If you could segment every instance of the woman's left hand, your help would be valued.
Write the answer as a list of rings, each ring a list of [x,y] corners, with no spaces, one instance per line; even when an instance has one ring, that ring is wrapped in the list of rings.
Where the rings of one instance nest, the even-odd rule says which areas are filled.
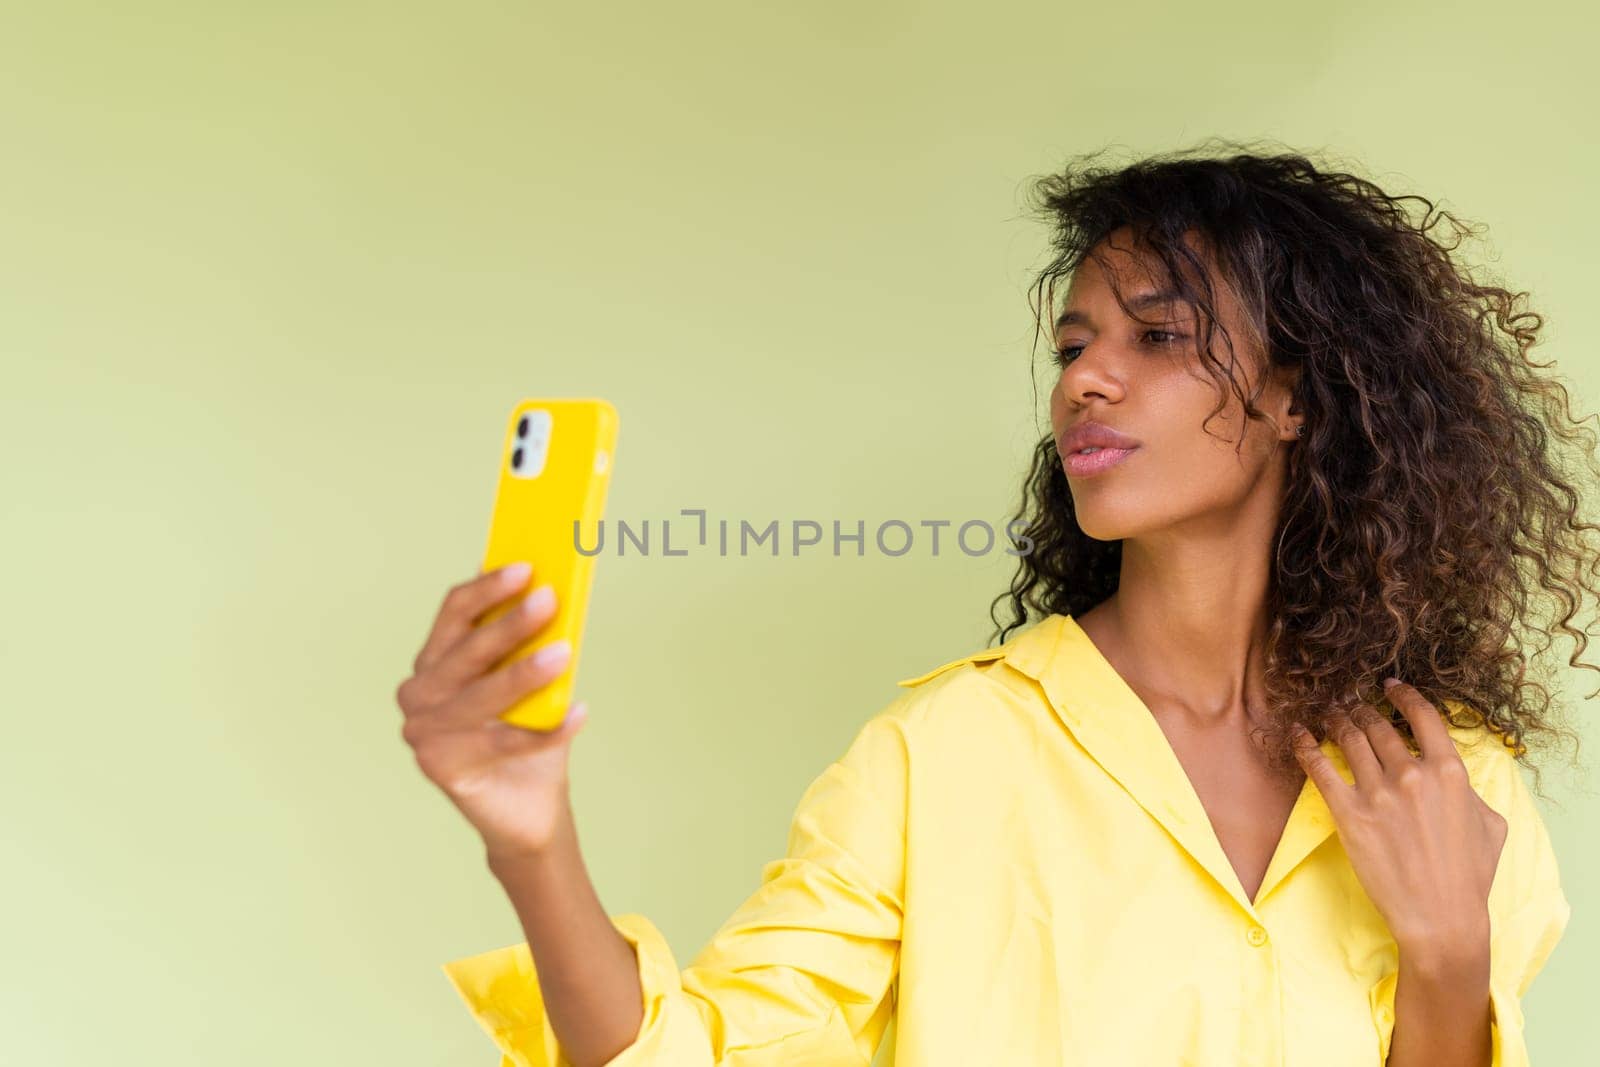
[[[1410,685],[1387,678],[1386,695],[1408,720],[1422,754],[1415,757],[1393,725],[1368,704],[1358,709],[1362,723],[1343,713],[1329,731],[1353,770],[1354,784],[1347,784],[1307,730],[1297,726],[1296,758],[1323,795],[1355,874],[1402,950],[1473,953],[1487,947],[1489,927],[1488,899],[1507,832],[1507,821],[1479,797],[1438,709]]]

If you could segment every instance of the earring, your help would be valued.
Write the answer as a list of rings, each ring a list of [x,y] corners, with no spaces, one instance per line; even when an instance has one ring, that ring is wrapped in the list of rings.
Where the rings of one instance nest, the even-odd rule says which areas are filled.
[[[1305,432],[1305,427],[1302,423],[1296,426],[1296,437],[1303,437]]]

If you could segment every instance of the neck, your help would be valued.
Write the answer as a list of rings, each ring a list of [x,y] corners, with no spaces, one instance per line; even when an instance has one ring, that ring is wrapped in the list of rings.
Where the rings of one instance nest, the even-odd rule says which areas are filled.
[[[1263,654],[1269,619],[1265,605],[1270,579],[1266,546],[1247,551],[1233,530],[1212,537],[1188,531],[1181,537],[1166,532],[1158,539],[1124,541],[1119,591],[1095,611],[1101,615],[1098,625],[1107,643],[1101,649],[1125,677],[1137,680],[1141,688],[1168,706],[1182,709],[1198,721],[1219,722],[1233,717],[1256,719],[1264,705]]]

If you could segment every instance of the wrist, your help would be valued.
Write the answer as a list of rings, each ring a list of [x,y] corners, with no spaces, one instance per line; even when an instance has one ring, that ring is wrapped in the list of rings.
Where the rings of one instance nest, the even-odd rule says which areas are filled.
[[[498,875],[507,871],[516,872],[549,865],[568,842],[576,836],[570,805],[564,793],[557,810],[553,813],[548,827],[541,833],[502,840],[485,839],[485,860],[492,873]]]
[[[491,872],[499,879],[509,872],[521,871],[547,864],[550,851],[549,845],[490,845],[485,848],[485,861]]]
[[[1481,969],[1486,971],[1490,956],[1490,919],[1486,908],[1482,913],[1461,919],[1431,923],[1396,935],[1396,941],[1402,966],[1417,973],[1439,976],[1471,976]]]

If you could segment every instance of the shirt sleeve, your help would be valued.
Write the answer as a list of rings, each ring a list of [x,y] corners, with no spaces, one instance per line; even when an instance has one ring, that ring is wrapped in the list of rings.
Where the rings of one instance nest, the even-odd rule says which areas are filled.
[[[1523,997],[1563,934],[1572,911],[1562,889],[1555,854],[1546,828],[1520,770],[1509,749],[1498,738],[1489,737],[1482,743],[1486,750],[1480,796],[1507,820],[1507,835],[1489,898],[1491,927],[1490,1002],[1492,1050],[1491,1067],[1529,1067],[1529,1057],[1524,1038]],[[1395,1021],[1395,996],[1398,974],[1391,971],[1371,990],[1371,1001],[1380,1036],[1380,1062],[1387,1062]]]
[[[844,753],[809,783],[793,813],[784,856],[763,866],[759,886],[722,925],[686,969],[680,971],[669,946],[655,924],[640,914],[612,915],[612,924],[636,951],[643,998],[644,1020],[633,1042],[607,1063],[607,1067],[639,1067],[643,1065],[771,1067],[799,1063],[821,1066],[869,1065],[893,1013],[903,907],[907,749],[903,719],[883,712],[862,726]],[[443,964],[447,977],[502,1054],[501,1067],[570,1067],[544,1011],[529,947],[525,942]]]

